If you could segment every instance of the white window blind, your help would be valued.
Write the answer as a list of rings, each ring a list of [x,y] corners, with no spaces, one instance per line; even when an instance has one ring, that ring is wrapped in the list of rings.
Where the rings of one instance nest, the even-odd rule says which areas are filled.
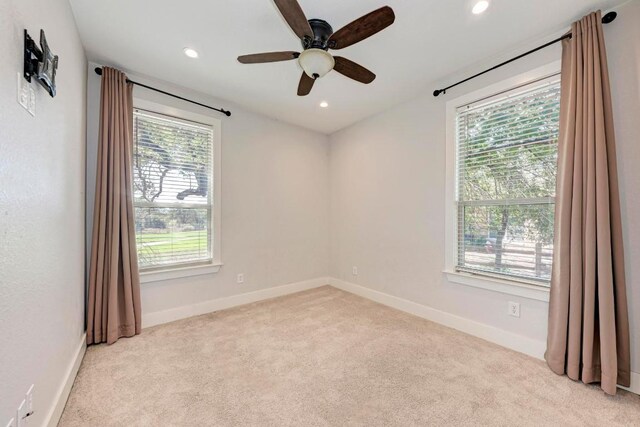
[[[136,109],[134,113],[134,196],[136,235],[140,270],[145,271],[211,263],[213,257],[213,200],[213,156],[214,132],[211,126]]]
[[[524,86],[488,99],[458,108],[456,115],[456,138],[457,148],[456,165],[457,187],[457,241],[456,270],[479,274],[505,276],[549,286],[553,249],[553,235],[560,91],[559,76]]]

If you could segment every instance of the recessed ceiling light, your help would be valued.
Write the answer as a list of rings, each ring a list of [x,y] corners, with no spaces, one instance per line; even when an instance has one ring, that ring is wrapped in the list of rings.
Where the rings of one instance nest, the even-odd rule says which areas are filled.
[[[323,101],[319,104],[321,108],[327,108],[329,104],[325,101]]]
[[[199,55],[197,51],[191,48],[184,48],[184,54],[190,58],[198,58]]]
[[[484,12],[488,8],[489,4],[489,2],[485,0],[483,0],[476,3],[472,10],[473,14],[480,14]]]

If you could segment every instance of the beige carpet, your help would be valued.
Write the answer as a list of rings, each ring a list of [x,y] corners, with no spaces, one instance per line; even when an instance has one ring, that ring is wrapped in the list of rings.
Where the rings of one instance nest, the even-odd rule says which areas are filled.
[[[596,386],[586,386],[551,373],[543,362],[327,286],[300,293],[146,329],[140,336],[113,344],[89,347],[59,426],[226,426],[249,425],[273,426],[414,425],[542,425],[585,426],[640,425],[640,396],[621,391],[616,397],[608,397]]]

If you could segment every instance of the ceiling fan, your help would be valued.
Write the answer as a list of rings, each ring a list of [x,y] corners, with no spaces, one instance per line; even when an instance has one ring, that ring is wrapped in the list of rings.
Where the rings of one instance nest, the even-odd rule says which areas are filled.
[[[304,71],[299,82],[297,93],[300,96],[308,95],[313,87],[315,80],[322,77],[333,69],[346,76],[362,83],[369,84],[376,78],[375,74],[360,65],[341,56],[332,56],[327,49],[337,50],[350,46],[367,38],[386,28],[394,22],[395,16],[391,7],[385,6],[367,14],[348,24],[334,33],[332,28],[326,21],[319,19],[307,19],[297,0],[274,0],[277,7],[293,31],[301,40],[303,49],[302,53],[291,51],[270,52],[238,56],[238,62],[245,64],[251,64],[283,61],[297,59]]]

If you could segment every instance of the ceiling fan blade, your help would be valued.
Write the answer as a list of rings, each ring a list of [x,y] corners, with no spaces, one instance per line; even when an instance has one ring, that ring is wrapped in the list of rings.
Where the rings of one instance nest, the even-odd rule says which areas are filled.
[[[350,78],[362,83],[368,84],[372,82],[376,77],[376,75],[367,69],[360,65],[343,57],[338,56],[334,56],[335,63],[334,70]]]
[[[244,64],[262,63],[283,61],[292,60],[298,58],[299,54],[298,52],[290,51],[283,51],[281,52],[270,52],[254,54],[244,55],[237,57],[238,61]]]
[[[302,75],[298,86],[297,95],[301,96],[305,96],[309,94],[316,80],[310,77],[304,72],[302,72]]]
[[[363,16],[340,29],[331,36],[329,40],[329,46],[333,49],[341,49],[350,46],[371,36],[382,30],[390,25],[394,22],[395,18],[393,10],[388,6],[383,7]]]
[[[306,36],[313,38],[313,32],[301,7],[296,0],[273,0],[285,20],[297,36],[302,39]]]

